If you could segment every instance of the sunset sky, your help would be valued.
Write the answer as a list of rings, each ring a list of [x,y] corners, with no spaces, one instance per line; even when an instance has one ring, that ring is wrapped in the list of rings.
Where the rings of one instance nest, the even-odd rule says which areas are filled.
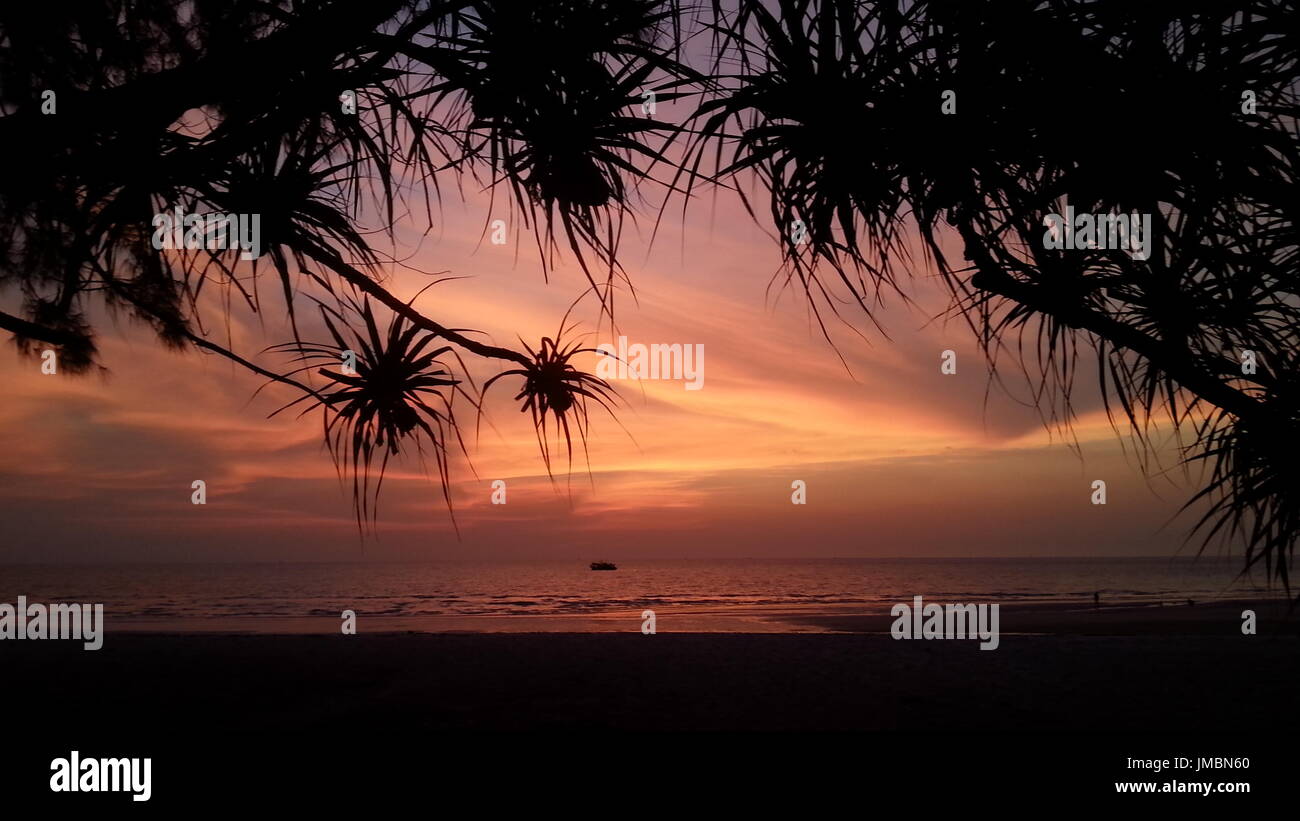
[[[629,342],[704,344],[704,389],[691,392],[675,381],[620,382],[622,427],[600,412],[593,417],[589,479],[579,456],[573,476],[548,480],[529,422],[512,403],[518,380],[505,379],[490,392],[481,439],[469,449],[477,477],[459,455],[453,468],[458,540],[436,486],[414,461],[390,467],[375,537],[360,543],[348,494],[322,445],[319,417],[266,416],[297,394],[277,385],[252,395],[266,381],[214,356],[164,351],[146,329],[124,318],[101,323],[99,345],[108,376],[45,376],[9,344],[0,355],[1,420],[9,434],[0,464],[0,560],[306,560],[531,557],[1168,555],[1179,549],[1192,519],[1184,515],[1165,527],[1192,487],[1177,472],[1147,481],[1104,419],[1090,368],[1083,368],[1077,395],[1079,453],[1045,431],[1014,368],[1005,369],[1017,402],[995,387],[986,397],[988,370],[964,324],[935,318],[948,305],[930,267],[918,259],[908,307],[895,297],[878,314],[888,340],[847,307],[866,341],[840,326],[834,333],[848,370],[813,325],[802,292],[766,290],[780,262],[774,241],[726,194],[666,214],[652,248],[647,243],[656,210],[648,206],[621,249],[639,301],[621,296],[616,319]],[[507,212],[467,186],[464,198],[446,197],[435,231],[403,230],[397,238],[412,267],[466,277],[428,289],[415,306],[444,325],[475,328],[511,348],[554,332],[565,309],[583,291],[583,275],[571,264],[545,282],[530,239],[493,247],[483,235],[485,223]],[[270,368],[288,364],[262,348],[290,339],[272,274],[262,281],[263,318],[236,307],[230,318],[234,348]],[[393,290],[407,298],[429,281],[418,273],[396,270]],[[958,375],[940,374],[940,354],[947,348],[958,352]],[[595,329],[596,305],[587,299],[576,312],[587,332]],[[507,481],[508,505],[489,505],[490,482]],[[1091,505],[1091,481],[1108,481],[1108,505]],[[791,505],[791,481],[808,482],[808,505]],[[194,479],[208,482],[207,506],[189,503]],[[206,314],[214,340],[225,341],[216,304]],[[308,322],[305,336],[325,341],[319,322]],[[16,294],[3,293],[0,305],[16,311]],[[588,343],[614,341],[607,327]]]

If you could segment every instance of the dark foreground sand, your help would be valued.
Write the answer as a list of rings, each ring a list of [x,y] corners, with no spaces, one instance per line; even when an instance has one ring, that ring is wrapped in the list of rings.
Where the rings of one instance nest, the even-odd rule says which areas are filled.
[[[1181,813],[1181,798],[1214,809],[1241,809],[1243,797],[1278,806],[1294,800],[1295,689],[1300,672],[1300,637],[1282,609],[1262,619],[1260,635],[1241,635],[1238,604],[1138,612],[1029,608],[1003,614],[1000,648],[982,652],[974,641],[901,641],[879,632],[681,633],[474,633],[248,634],[110,632],[97,653],[65,641],[6,641],[0,644],[0,695],[5,706],[0,762],[0,807],[38,806],[99,813],[111,804],[138,810],[126,795],[50,793],[51,762],[71,754],[151,758],[154,795],[145,809],[187,818],[195,807],[285,808],[301,817],[317,806],[337,818],[353,803],[369,818],[380,808],[471,808],[482,815],[518,802],[519,809],[598,807],[606,814],[657,802],[670,814],[686,806],[728,817],[785,807],[791,817],[835,817],[848,806],[877,807],[883,799],[907,807],[1042,811],[1055,805],[1132,807],[1139,802]],[[1117,781],[1244,781],[1251,795],[1118,795]],[[1226,755],[1249,769],[1134,770],[1131,759],[1169,759]],[[805,615],[817,630],[889,630],[880,616]],[[789,735],[781,731],[822,731],[836,736]]]
[[[1283,733],[1300,727],[1293,704],[1300,663],[1300,641],[1293,624],[1269,621],[1266,635],[1242,636],[1231,604],[1153,616],[1115,611],[1094,620],[1055,613],[1050,619],[1060,635],[1004,635],[997,651],[982,651],[972,641],[902,641],[871,634],[534,634],[186,635],[110,634],[99,652],[84,652],[73,642],[12,641],[0,646],[5,674],[0,689],[17,729],[70,739],[87,734],[201,737],[220,733],[318,733],[324,728],[387,728],[417,735],[443,731],[734,730],[840,730],[948,732],[1205,732],[1266,728]]]

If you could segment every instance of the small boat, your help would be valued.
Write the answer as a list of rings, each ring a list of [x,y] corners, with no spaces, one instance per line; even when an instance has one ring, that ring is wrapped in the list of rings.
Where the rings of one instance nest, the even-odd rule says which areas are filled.
[[[590,569],[594,571],[607,570],[617,570],[617,567],[614,563],[605,561],[595,561],[590,564]]]

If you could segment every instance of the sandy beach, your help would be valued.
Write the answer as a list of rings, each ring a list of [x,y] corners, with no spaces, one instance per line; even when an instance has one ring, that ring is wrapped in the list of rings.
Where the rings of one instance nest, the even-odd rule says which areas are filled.
[[[802,634],[588,633],[371,633],[328,635],[110,633],[101,652],[85,652],[71,642],[15,641],[3,646],[7,669],[24,671],[21,680],[6,677],[6,693],[30,706],[16,717],[51,735],[97,732],[131,735],[308,732],[325,727],[392,726],[414,731],[770,730],[956,732],[1238,731],[1255,726],[1295,727],[1294,712],[1277,713],[1276,705],[1289,702],[1300,665],[1300,636],[1282,604],[1261,607],[1259,635],[1241,635],[1238,603],[1211,606],[1122,609],[1092,613],[1050,608],[1004,613],[1002,644],[990,653],[970,641],[895,641],[880,618],[816,617],[823,629],[869,631]],[[60,707],[76,701],[92,681],[103,709],[70,712]]]
[[[76,642],[5,641],[0,692],[10,706],[5,729],[18,743],[0,751],[0,768],[10,789],[44,801],[50,762],[74,749],[84,754],[150,756],[156,769],[153,806],[254,805],[265,791],[297,804],[331,806],[346,798],[364,805],[393,794],[527,806],[557,789],[599,793],[614,803],[661,784],[737,808],[719,778],[729,772],[777,780],[744,798],[757,810],[778,794],[804,810],[821,801],[822,812],[889,787],[913,791],[939,777],[949,790],[933,800],[988,793],[1015,804],[1068,794],[1074,802],[1115,801],[1115,782],[1146,777],[1129,766],[1130,757],[1251,756],[1251,772],[1206,774],[1199,779],[1247,779],[1264,798],[1289,782],[1287,741],[1300,726],[1290,705],[1300,667],[1300,639],[1284,608],[1263,606],[1259,635],[1242,636],[1235,604],[1173,608],[1117,608],[1092,613],[1057,607],[1008,612],[999,648],[981,652],[976,641],[893,640],[880,616],[808,616],[810,632],[734,633],[542,632],[183,633],[112,631],[99,652],[85,652]],[[509,789],[498,795],[502,772],[509,772]]]
[[[1000,603],[1000,630],[1006,634],[1128,636],[1163,634],[1240,636],[1243,614],[1247,609],[1256,613],[1256,632],[1261,635],[1300,633],[1300,610],[1294,618],[1289,601],[1274,598],[1263,600],[1225,600],[1187,604],[1187,600],[1156,603],[1093,606],[1076,603]],[[863,633],[888,635],[894,619],[887,606],[818,606],[800,607],[656,608],[657,633],[757,634],[792,633]],[[610,609],[584,615],[360,615],[360,632],[368,634],[401,633],[624,633],[641,631],[644,609]],[[330,635],[340,628],[336,616],[233,616],[215,617],[109,617],[109,630],[117,633],[193,634]]]

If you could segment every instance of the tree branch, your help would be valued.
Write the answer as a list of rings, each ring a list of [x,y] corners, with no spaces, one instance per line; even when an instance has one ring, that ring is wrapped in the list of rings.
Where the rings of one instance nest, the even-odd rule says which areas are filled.
[[[364,273],[347,263],[335,253],[327,249],[310,248],[304,250],[307,255],[328,268],[365,293],[373,297],[395,312],[403,316],[416,325],[432,332],[458,345],[475,354],[488,358],[504,359],[529,367],[533,365],[532,360],[525,355],[506,348],[485,344],[469,338],[454,330],[445,327],[423,315],[409,304],[399,299]]]
[[[85,341],[85,338],[75,333],[39,325],[15,316],[0,311],[0,328],[12,332],[16,337],[37,340],[60,346],[77,344]]]

